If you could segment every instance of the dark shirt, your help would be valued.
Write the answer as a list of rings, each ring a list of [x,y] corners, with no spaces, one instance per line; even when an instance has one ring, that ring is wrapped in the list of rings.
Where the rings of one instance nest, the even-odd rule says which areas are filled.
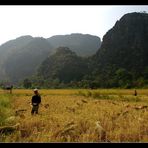
[[[40,95],[34,95],[32,98],[32,104],[35,105],[39,105],[37,104],[41,103],[41,99]]]

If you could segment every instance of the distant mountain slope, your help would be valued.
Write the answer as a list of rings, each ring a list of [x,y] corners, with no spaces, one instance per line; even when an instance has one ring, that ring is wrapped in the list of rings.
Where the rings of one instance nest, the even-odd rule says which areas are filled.
[[[82,34],[74,33],[76,34],[64,35],[59,35],[53,36],[47,39],[51,45],[55,48],[57,48],[61,46],[70,48],[70,50],[74,51],[78,56],[90,56],[96,53],[96,51],[100,48],[101,42],[100,38],[99,37],[87,34]]]
[[[50,38],[46,39],[41,37],[34,37],[27,35],[26,36],[22,36],[13,40],[11,40],[5,43],[0,46],[0,81],[2,81],[5,79],[7,79],[13,82],[17,82],[25,78],[30,76],[35,73],[37,68],[41,63],[47,56],[56,52],[56,48],[57,48],[62,45],[70,45],[71,48],[78,54],[78,53],[83,56],[90,55],[94,54],[96,52],[100,45],[100,38],[95,36],[89,35],[75,34],[71,34],[73,35],[64,35],[66,36],[60,35],[54,36]]]
[[[20,50],[20,48],[24,47],[26,45],[33,40],[33,37],[29,36],[22,36],[13,40],[11,40],[5,43],[0,46],[0,78],[3,79],[7,77],[7,75],[5,71],[5,67],[4,65],[6,61],[11,54]]]
[[[45,58],[49,55],[52,48],[52,47],[46,39],[42,38],[35,38],[26,45],[18,50],[14,52],[10,55],[9,55],[7,60],[6,60],[4,64],[5,70],[7,74],[11,81],[16,82],[30,76],[35,73],[37,68]]]

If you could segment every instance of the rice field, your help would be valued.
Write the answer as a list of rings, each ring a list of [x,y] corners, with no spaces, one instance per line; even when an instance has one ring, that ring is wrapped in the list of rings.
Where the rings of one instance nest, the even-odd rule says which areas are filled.
[[[31,105],[30,105],[32,94],[33,96],[33,90],[21,89],[14,89],[10,95],[8,91],[0,90],[0,142],[44,142],[48,143],[53,142],[109,142],[117,143],[124,142],[148,142],[148,89],[137,89],[138,96],[134,96],[134,89],[97,89],[93,90],[83,89],[40,89],[39,92],[42,98],[42,102],[39,108],[39,114],[31,116]],[[6,128],[5,133],[3,128]],[[18,125],[16,129],[16,124]]]

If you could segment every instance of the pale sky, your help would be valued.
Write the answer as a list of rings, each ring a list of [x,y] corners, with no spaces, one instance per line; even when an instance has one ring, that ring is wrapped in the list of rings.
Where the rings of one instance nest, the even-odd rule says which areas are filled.
[[[148,5],[114,5],[64,5],[15,5],[1,5],[0,8],[0,45],[5,42],[16,38],[25,35],[30,35],[34,37],[41,37],[48,38],[54,35],[62,35],[74,33],[78,33],[96,35],[102,39],[106,32],[113,27],[117,20],[118,20],[125,14],[131,12],[139,12],[144,11],[148,12]]]

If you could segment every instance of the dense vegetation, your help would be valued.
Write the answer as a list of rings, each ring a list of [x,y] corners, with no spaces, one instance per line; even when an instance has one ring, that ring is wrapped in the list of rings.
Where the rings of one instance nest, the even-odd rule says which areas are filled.
[[[39,70],[38,75],[42,77],[43,77],[44,80],[55,80],[55,79],[59,81],[59,82],[68,83],[72,81],[80,81],[85,74],[86,74],[87,70],[87,65],[84,60],[83,58],[79,57],[73,52],[67,48],[65,47],[60,47],[56,50],[58,51],[53,55],[44,60]]]

